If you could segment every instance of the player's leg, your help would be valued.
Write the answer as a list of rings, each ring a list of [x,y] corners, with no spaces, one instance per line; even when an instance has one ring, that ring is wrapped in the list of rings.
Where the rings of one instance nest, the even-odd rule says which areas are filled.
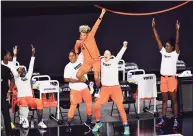
[[[23,128],[29,128],[29,122],[27,118],[28,118],[29,111],[28,104],[28,100],[27,102],[26,97],[22,97],[18,98],[18,103],[19,107],[20,117],[21,122],[19,123],[21,123]]]
[[[94,106],[94,110],[96,118],[96,123],[93,129],[92,130],[93,132],[97,132],[99,129],[100,128],[102,127],[102,124],[100,120],[101,118],[100,112],[102,104],[103,104],[107,103],[109,99],[110,93],[111,92],[109,88],[108,90],[108,87],[106,87],[102,86],[100,93],[100,99],[99,97]]]
[[[156,126],[158,128],[159,128],[163,127],[166,123],[166,116],[167,108],[168,94],[168,88],[169,90],[168,85],[168,77],[165,77],[161,76],[160,90],[162,94],[162,117],[159,122]]]
[[[70,126],[74,117],[74,114],[76,110],[78,104],[82,102],[81,91],[71,90],[70,93],[70,104],[71,102],[70,108],[68,112],[68,120],[65,124],[66,128],[67,127],[66,131],[68,132],[72,131],[71,130]]]
[[[122,91],[120,86],[116,86],[112,87],[112,92],[111,97],[113,101],[114,101],[117,106],[119,112],[122,119],[123,124],[124,128],[124,133],[125,135],[129,135],[130,133],[129,127],[128,124],[127,116],[124,108],[123,101],[124,98],[123,97]]]
[[[173,129],[177,129],[179,127],[178,118],[178,109],[177,96],[177,92],[176,94],[177,88],[177,81],[176,77],[169,77],[168,82],[169,89],[169,93],[171,97],[172,104],[172,108],[174,111],[174,116]]]
[[[88,127],[90,128],[88,129],[91,129],[92,115],[92,97],[88,88],[87,88],[83,90],[82,91],[82,97],[84,101],[86,106],[87,120],[84,124]]]

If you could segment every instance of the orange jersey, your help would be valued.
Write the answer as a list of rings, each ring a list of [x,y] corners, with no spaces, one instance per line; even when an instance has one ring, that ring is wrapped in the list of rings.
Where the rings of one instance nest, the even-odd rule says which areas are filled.
[[[87,62],[94,59],[98,59],[100,56],[100,54],[96,43],[95,36],[97,30],[101,22],[101,21],[102,20],[98,19],[92,29],[89,33],[87,39],[83,42],[79,40],[76,41],[75,48],[75,49],[76,52],[77,54],[80,47],[83,54],[85,63],[86,62]]]

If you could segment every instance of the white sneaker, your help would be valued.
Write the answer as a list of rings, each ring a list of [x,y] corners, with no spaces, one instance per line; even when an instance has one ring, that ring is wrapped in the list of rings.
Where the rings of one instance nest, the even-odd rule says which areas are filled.
[[[97,94],[96,92],[94,95],[94,97],[99,98],[100,98],[100,89]]]
[[[93,94],[94,90],[94,82],[90,82],[89,85],[90,93]]]
[[[47,127],[44,123],[43,120],[39,122],[38,127],[44,129],[48,128]]]
[[[22,127],[26,129],[27,128],[29,128],[29,122],[27,118],[24,118],[22,123]]]

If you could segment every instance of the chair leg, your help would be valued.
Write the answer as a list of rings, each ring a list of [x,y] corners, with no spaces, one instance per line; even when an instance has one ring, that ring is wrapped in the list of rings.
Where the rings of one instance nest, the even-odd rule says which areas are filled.
[[[133,103],[134,107],[135,115],[136,113],[136,118],[139,119],[139,116],[136,109],[135,103]]]
[[[113,101],[111,112],[111,117],[113,112],[114,108],[113,110],[114,106],[114,102]]]
[[[59,110],[62,120],[64,120],[62,113],[62,110],[60,106],[59,109]]]
[[[15,125],[16,113],[16,112],[14,112],[14,123]]]
[[[82,125],[82,121],[79,108],[78,106],[78,112],[81,123]]]
[[[149,111],[151,107],[151,99],[149,102]]]
[[[55,118],[56,118],[58,110],[57,106],[56,108],[55,113]]]

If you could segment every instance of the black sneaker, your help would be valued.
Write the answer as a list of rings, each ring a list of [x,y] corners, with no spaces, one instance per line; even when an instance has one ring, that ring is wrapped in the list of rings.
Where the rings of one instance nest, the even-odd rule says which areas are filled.
[[[163,128],[161,127],[165,126],[166,122],[164,118],[161,118],[159,123],[157,125],[156,123],[156,128]]]
[[[92,131],[93,126],[95,125],[91,123],[93,122],[86,120],[88,121],[84,122],[84,125],[88,127],[90,131],[91,129]]]
[[[72,128],[71,127],[69,122],[65,122],[64,126],[65,126],[66,129],[64,130],[68,133],[71,133]]]
[[[179,124],[177,119],[175,117],[173,127],[174,131],[175,130],[179,128]]]

